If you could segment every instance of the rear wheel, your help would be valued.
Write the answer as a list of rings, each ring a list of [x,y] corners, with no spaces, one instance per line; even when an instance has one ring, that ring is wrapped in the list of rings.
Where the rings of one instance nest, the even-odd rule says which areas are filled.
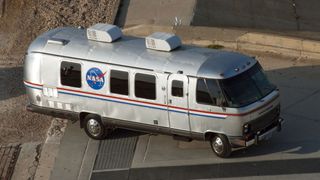
[[[93,139],[98,140],[102,140],[106,138],[109,133],[109,131],[103,124],[101,120],[100,116],[95,115],[91,114],[88,114],[84,119],[84,129],[87,135]]]
[[[224,158],[229,157],[231,153],[231,146],[226,136],[221,134],[216,134],[210,138],[210,144],[213,151],[217,156]]]

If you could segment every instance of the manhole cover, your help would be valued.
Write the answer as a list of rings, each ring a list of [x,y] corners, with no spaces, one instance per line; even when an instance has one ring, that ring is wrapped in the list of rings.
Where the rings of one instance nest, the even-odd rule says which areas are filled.
[[[0,180],[10,180],[13,173],[13,171],[21,149],[20,144],[18,145],[4,146],[0,145]]]

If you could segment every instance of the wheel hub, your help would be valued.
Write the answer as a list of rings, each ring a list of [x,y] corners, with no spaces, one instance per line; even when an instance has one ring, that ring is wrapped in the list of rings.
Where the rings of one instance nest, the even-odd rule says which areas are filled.
[[[223,143],[221,139],[222,138],[217,137],[214,141],[213,144],[213,148],[216,153],[221,154],[223,151]]]
[[[92,136],[96,136],[100,135],[101,131],[101,127],[98,121],[94,119],[90,119],[87,124],[87,128],[90,134],[94,135]]]

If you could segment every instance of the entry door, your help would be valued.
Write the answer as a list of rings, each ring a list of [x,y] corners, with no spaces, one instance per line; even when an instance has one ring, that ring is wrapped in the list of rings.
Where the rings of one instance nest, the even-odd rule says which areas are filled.
[[[168,96],[168,110],[170,123],[170,127],[178,130],[189,131],[190,131],[189,115],[188,108],[188,77],[184,75],[177,74],[173,74],[169,76],[168,83],[168,88],[167,92]]]

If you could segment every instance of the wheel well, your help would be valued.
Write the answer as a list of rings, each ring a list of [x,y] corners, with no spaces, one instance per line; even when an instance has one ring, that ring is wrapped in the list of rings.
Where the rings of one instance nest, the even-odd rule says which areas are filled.
[[[206,141],[209,140],[217,134],[218,133],[210,132],[206,132],[204,136]]]
[[[80,124],[80,128],[83,128],[84,126],[84,119],[87,117],[85,116],[92,115],[98,118],[101,118],[101,116],[97,114],[93,113],[86,112],[82,112],[79,114]]]
[[[92,113],[82,112],[79,114],[80,124],[80,128],[83,128],[84,126],[84,121],[83,121],[86,116]]]

